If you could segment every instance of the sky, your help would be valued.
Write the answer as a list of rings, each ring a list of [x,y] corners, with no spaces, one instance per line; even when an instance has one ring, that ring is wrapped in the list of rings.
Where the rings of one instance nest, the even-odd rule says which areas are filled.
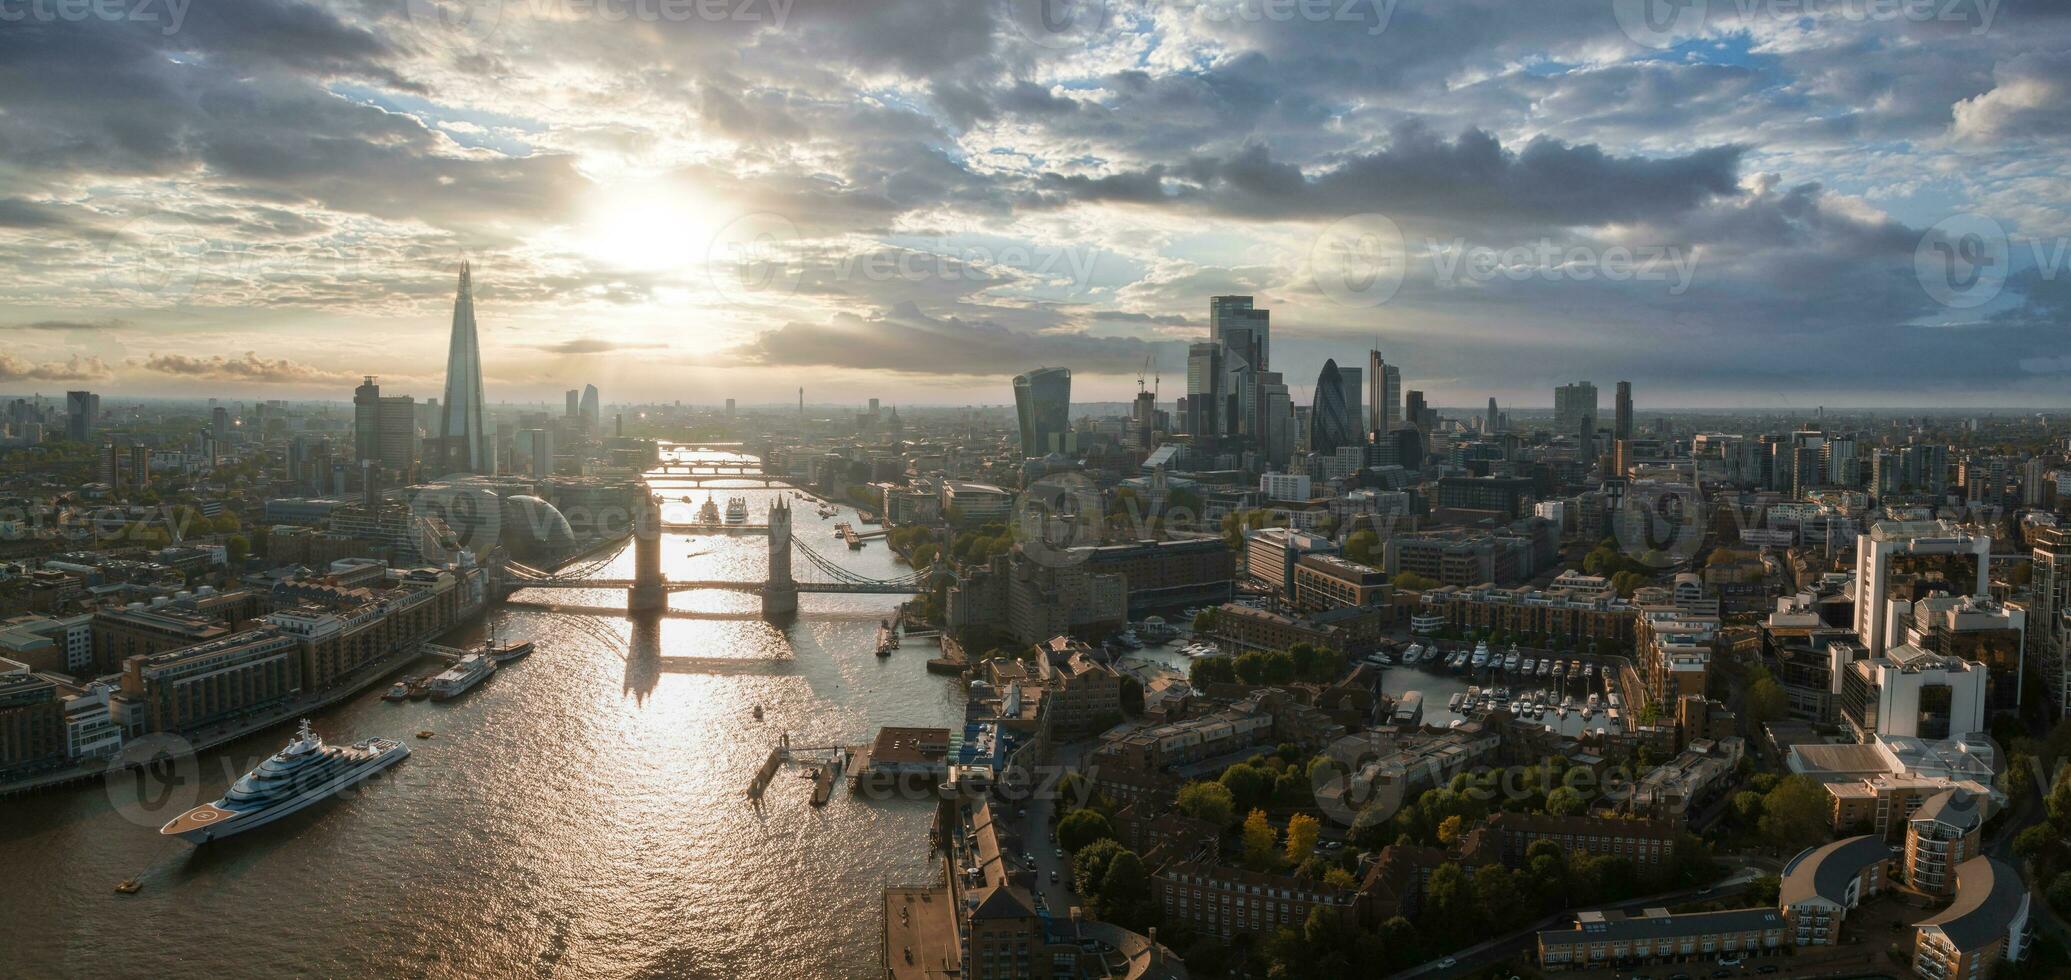
[[[993,404],[1010,401],[1010,375],[1040,366],[1072,367],[1077,399],[1126,399],[1147,369],[1166,401],[1183,393],[1186,344],[1205,338],[1208,297],[1247,293],[1273,312],[1272,363],[1304,404],[1326,356],[1357,366],[1375,346],[1438,406],[1547,405],[1557,383],[1632,381],[1639,407],[2071,405],[2071,4],[2048,0],[1211,0],[122,0],[0,0],[0,391],[344,399],[363,373],[395,392],[439,395],[457,268],[472,262],[489,401],[558,401],[562,389],[597,383],[608,401],[789,402],[800,384],[814,403]]]

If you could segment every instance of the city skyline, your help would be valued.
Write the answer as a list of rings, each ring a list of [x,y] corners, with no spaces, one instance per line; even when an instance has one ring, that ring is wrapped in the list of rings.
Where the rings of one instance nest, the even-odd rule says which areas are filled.
[[[748,397],[808,374],[831,402],[899,388],[907,405],[996,403],[1009,378],[1037,363],[1071,367],[1083,400],[1127,400],[1140,366],[1179,378],[1211,295],[1248,294],[1277,312],[1275,365],[1299,405],[1323,363],[1378,345],[1432,405],[1530,404],[1563,378],[1632,379],[1658,408],[1889,405],[1894,389],[1934,406],[2049,406],[2071,401],[2060,345],[2066,297],[2061,55],[2071,19],[2043,3],[1964,6],[1950,18],[1783,16],[1761,5],[1723,5],[1658,32],[1623,21],[1619,3],[1374,5],[1278,21],[1122,10],[1059,34],[1007,7],[959,4],[940,35],[912,29],[918,6],[764,11],[719,23],[656,16],[637,30],[577,11],[545,23],[534,5],[411,3],[398,10],[252,0],[248,17],[201,10],[174,23],[45,16],[0,39],[8,112],[0,117],[0,263],[9,268],[0,388],[171,395],[202,385],[242,397],[308,398],[348,390],[366,373],[420,400],[438,396],[441,306],[455,267],[474,265],[488,400],[540,401],[587,377],[630,400]],[[615,81],[670,77],[650,91]],[[125,79],[104,90],[81,70]]]

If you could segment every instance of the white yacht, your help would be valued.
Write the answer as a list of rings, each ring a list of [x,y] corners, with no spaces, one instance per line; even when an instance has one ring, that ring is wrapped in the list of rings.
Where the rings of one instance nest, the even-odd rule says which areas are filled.
[[[1485,642],[1477,642],[1471,657],[1471,665],[1478,669],[1488,665],[1490,653]]]
[[[197,845],[269,823],[301,810],[371,776],[411,754],[400,741],[382,738],[369,739],[344,747],[326,745],[304,719],[295,740],[234,783],[221,799],[191,809],[161,827],[161,835],[177,836]]]
[[[1528,675],[1535,674],[1537,667],[1537,660],[1533,658],[1526,658],[1523,662],[1521,670],[1524,674]]]
[[[497,663],[486,654],[474,653],[463,656],[450,668],[434,677],[429,683],[430,696],[434,700],[446,700],[462,694],[495,671]]]
[[[1520,655],[1514,650],[1505,655],[1503,666],[1506,671],[1515,671],[1519,665]]]

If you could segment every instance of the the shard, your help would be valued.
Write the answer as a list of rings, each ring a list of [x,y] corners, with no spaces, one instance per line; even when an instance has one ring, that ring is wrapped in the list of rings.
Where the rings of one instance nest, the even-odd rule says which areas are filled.
[[[471,294],[471,272],[468,264],[463,263],[454,308],[440,428],[441,443],[447,467],[453,471],[487,474],[494,473],[493,448],[485,436],[486,423],[479,344]]]

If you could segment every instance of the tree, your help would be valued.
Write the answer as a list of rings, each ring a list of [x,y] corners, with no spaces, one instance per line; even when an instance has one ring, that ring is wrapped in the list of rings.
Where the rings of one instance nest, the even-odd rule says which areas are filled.
[[[1099,884],[1097,917],[1115,922],[1131,929],[1142,930],[1155,914],[1147,870],[1135,851],[1123,849],[1114,854],[1107,864]]]
[[[1549,814],[1565,816],[1581,814],[1587,809],[1587,801],[1580,791],[1568,786],[1562,786],[1553,790],[1547,795],[1546,810]]]
[[[1249,763],[1240,763],[1226,769],[1219,779],[1220,783],[1229,790],[1237,810],[1247,810],[1261,806],[1267,802],[1272,790],[1272,776]]]
[[[1407,591],[1424,591],[1438,587],[1439,583],[1435,580],[1412,572],[1400,572],[1390,581],[1394,588]]]
[[[1759,828],[1764,839],[1790,853],[1826,840],[1831,836],[1826,793],[1817,782],[1802,774],[1793,774],[1781,780],[1764,798]]]
[[[1236,807],[1231,789],[1219,782],[1193,782],[1182,788],[1177,796],[1177,807],[1188,816],[1210,823],[1219,829],[1229,827],[1235,821]]]
[[[1751,726],[1757,727],[1784,716],[1788,705],[1787,696],[1777,681],[1765,674],[1758,678],[1748,688],[1745,706],[1745,715]]]
[[[1320,822],[1316,817],[1306,814],[1296,814],[1289,819],[1287,827],[1285,850],[1288,863],[1299,864],[1310,858],[1315,850],[1320,832]]]
[[[2045,894],[2050,906],[2060,914],[2071,913],[2071,870],[2057,874],[2051,882]]]
[[[1436,833],[1440,843],[1449,846],[1457,842],[1463,830],[1463,820],[1458,814],[1445,817],[1439,824]]]
[[[1069,813],[1058,823],[1057,840],[1067,850],[1075,852],[1101,839],[1111,839],[1114,835],[1110,824],[1106,817],[1097,811],[1085,808],[1076,808]]]
[[[1271,870],[1277,864],[1277,835],[1263,810],[1254,808],[1245,819],[1242,830],[1243,854],[1245,865],[1257,871]]]
[[[1140,716],[1144,708],[1144,685],[1133,675],[1123,674],[1120,679],[1120,704],[1124,713],[1131,716]]]
[[[1762,813],[1762,795],[1752,791],[1741,791],[1732,796],[1732,807],[1737,820],[1744,826],[1751,828],[1756,827]]]
[[[1351,889],[1357,887],[1357,879],[1351,872],[1342,867],[1331,867],[1323,876],[1324,883],[1329,886],[1342,889]]]
[[[1189,666],[1189,680],[1195,686],[1216,683],[1234,683],[1236,679],[1232,659],[1225,656],[1207,656],[1193,659]]]
[[[232,569],[240,568],[250,553],[250,541],[242,535],[233,535],[225,541],[226,560]]]
[[[1192,624],[1193,630],[1198,633],[1211,633],[1217,622],[1218,610],[1210,608],[1202,610],[1195,615]]]
[[[1472,880],[1476,910],[1489,929],[1506,930],[1521,922],[1528,909],[1523,902],[1524,892],[1523,883],[1516,873],[1499,864],[1493,863],[1483,866],[1474,873]]]
[[[1109,862],[1125,850],[1119,842],[1110,839],[1096,841],[1073,854],[1072,863],[1074,885],[1078,892],[1091,900],[1096,898],[1101,890]]]

